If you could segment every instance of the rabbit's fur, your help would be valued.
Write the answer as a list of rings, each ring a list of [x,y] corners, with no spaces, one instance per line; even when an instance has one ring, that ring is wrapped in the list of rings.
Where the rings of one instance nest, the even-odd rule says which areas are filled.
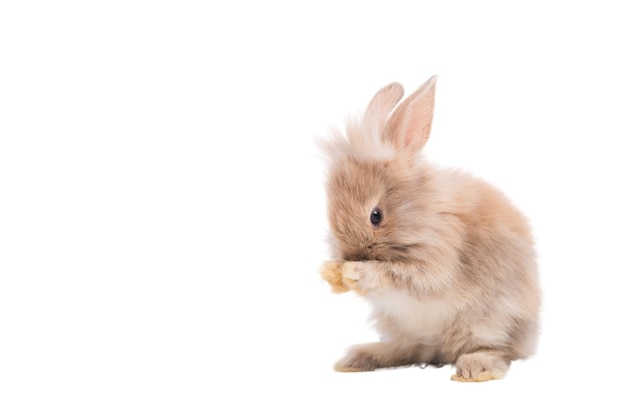
[[[396,82],[384,87],[372,99],[362,119],[349,122],[345,136],[337,132],[322,144],[329,163],[327,187],[328,213],[331,229],[332,260],[322,265],[321,274],[336,292],[355,291],[367,298],[372,305],[375,325],[381,336],[381,342],[355,346],[334,366],[337,371],[369,371],[379,368],[421,364],[454,364],[457,372],[452,378],[459,381],[480,381],[503,378],[511,361],[532,355],[536,344],[540,298],[535,251],[528,222],[503,194],[488,184],[462,172],[437,168],[423,159],[419,153],[429,137],[433,113],[436,76],[432,78],[396,107],[403,94],[403,88]]]

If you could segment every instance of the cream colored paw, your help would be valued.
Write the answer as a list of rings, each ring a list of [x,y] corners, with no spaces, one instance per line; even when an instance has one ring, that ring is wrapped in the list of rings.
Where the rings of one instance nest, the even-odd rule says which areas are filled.
[[[451,376],[451,380],[458,382],[485,382],[491,380],[502,379],[504,375],[495,374],[490,371],[483,371],[469,378],[469,379],[459,374],[455,374]]]
[[[344,262],[338,261],[327,261],[320,267],[319,272],[324,280],[325,280],[330,284],[331,290],[335,293],[342,293],[346,292],[351,289],[345,285],[343,281],[342,269],[343,269]]]
[[[509,361],[504,358],[502,353],[497,351],[480,351],[461,355],[455,364],[456,370],[456,374],[451,377],[452,380],[459,382],[483,382],[491,380],[500,379],[504,378],[509,366]]]
[[[363,263],[361,262],[344,262],[342,270],[342,281],[345,286],[359,294],[364,295],[365,293],[362,287],[364,278]]]

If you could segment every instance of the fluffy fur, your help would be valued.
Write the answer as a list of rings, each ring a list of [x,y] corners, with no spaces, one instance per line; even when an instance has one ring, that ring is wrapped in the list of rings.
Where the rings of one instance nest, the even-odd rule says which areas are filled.
[[[335,292],[355,291],[367,298],[373,306],[373,319],[381,337],[380,342],[352,347],[334,368],[339,371],[369,371],[379,368],[423,364],[455,364],[456,374],[451,378],[457,381],[481,381],[503,378],[511,361],[532,355],[536,343],[540,299],[533,242],[527,221],[500,192],[485,182],[463,173],[434,167],[419,155],[428,139],[433,115],[436,76],[432,77],[414,93],[398,105],[404,91],[397,82],[384,87],[374,96],[361,120],[351,120],[344,135],[336,132],[322,145],[329,162],[327,189],[333,260],[325,263],[320,271]],[[375,207],[383,212],[383,220],[378,226],[371,223],[370,214]]]

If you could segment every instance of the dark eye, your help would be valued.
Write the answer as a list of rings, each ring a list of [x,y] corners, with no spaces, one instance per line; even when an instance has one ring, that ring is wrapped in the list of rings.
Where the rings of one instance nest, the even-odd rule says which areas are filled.
[[[382,222],[383,217],[382,212],[379,208],[375,208],[371,213],[370,216],[370,220],[372,224],[372,225],[377,226]]]

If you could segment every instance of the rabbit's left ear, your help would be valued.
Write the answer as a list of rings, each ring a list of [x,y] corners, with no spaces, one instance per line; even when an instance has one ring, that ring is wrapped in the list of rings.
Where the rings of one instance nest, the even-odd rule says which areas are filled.
[[[385,129],[386,123],[390,113],[403,96],[404,90],[400,83],[394,82],[380,89],[371,100],[364,114],[363,122],[366,127],[366,131],[376,134],[372,139],[380,141]]]
[[[434,105],[435,87],[437,76],[433,76],[421,86],[398,106],[385,125],[383,136],[383,141],[390,142],[398,152],[407,153],[413,155],[419,152],[427,142],[430,134],[434,110]]]

